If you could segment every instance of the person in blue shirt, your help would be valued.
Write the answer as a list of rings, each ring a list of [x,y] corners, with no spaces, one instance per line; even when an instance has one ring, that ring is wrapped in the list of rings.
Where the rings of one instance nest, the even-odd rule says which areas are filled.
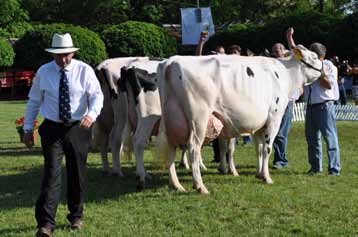
[[[337,69],[331,61],[325,59],[326,53],[326,47],[322,44],[317,42],[312,44],[309,49],[317,54],[318,58],[322,61],[322,76],[311,84],[304,87],[304,95],[307,104],[305,122],[305,131],[308,148],[308,160],[310,168],[307,174],[314,175],[323,171],[322,162],[322,136],[323,136],[327,146],[328,168],[328,175],[339,176],[341,171],[339,143],[335,117],[335,107],[334,102],[339,99],[339,92],[337,76]],[[293,29],[292,27],[288,33],[288,41],[291,48],[295,46],[293,39]]]
[[[290,128],[292,123],[293,113],[293,109],[295,101],[299,98],[301,93],[299,90],[294,93],[287,106],[284,114],[282,118],[279,130],[276,136],[273,144],[274,152],[273,169],[280,169],[288,165],[287,154],[287,148],[288,136]],[[271,53],[274,58],[284,58],[286,55],[286,50],[284,45],[280,43],[275,43],[272,47]]]

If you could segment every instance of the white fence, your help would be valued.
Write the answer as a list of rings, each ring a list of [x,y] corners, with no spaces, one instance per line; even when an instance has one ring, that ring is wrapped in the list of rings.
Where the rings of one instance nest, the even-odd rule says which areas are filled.
[[[354,121],[358,121],[358,106],[352,105],[336,105],[336,120]],[[293,111],[293,117],[292,121],[304,121],[305,119],[306,104],[304,103],[295,103]]]

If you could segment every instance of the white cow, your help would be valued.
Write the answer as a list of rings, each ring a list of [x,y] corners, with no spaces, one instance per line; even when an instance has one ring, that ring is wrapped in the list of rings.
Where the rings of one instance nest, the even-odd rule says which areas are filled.
[[[269,175],[268,160],[272,149],[272,145],[279,128],[281,119],[292,93],[305,83],[310,83],[321,76],[322,63],[315,54],[302,46],[298,46],[294,49],[296,57],[292,56],[284,59],[277,59],[264,57],[210,56],[201,57],[179,56],[171,58],[169,63],[164,63],[158,67],[158,75],[162,76],[160,88],[162,112],[162,122],[160,128],[160,139],[158,139],[158,146],[162,154],[168,157],[169,175],[169,181],[177,190],[186,191],[178,179],[173,161],[176,147],[185,143],[188,147],[189,153],[192,164],[193,187],[200,192],[205,194],[209,193],[202,180],[199,167],[199,159],[209,117],[213,113],[225,126],[219,136],[229,138],[239,136],[244,133],[253,134],[255,142],[258,160],[257,175],[267,183],[274,183]]]
[[[129,116],[128,122],[124,130],[127,136],[129,131],[133,141],[133,148],[136,159],[136,174],[139,178],[138,189],[143,189],[145,186],[145,178],[150,177],[145,171],[143,156],[144,154],[144,149],[151,135],[157,135],[159,123],[161,118],[161,108],[158,88],[157,71],[157,67],[160,61],[140,61],[138,62],[133,62],[126,67],[122,68],[121,79],[118,83],[118,88],[125,88],[124,92],[127,94],[128,103],[126,107],[128,108]],[[188,165],[185,153],[185,149],[182,149],[182,162],[187,169]],[[204,170],[206,168],[201,161],[201,166]]]
[[[127,112],[125,107],[122,106],[126,104],[127,98],[125,94],[119,95],[118,93],[117,82],[120,78],[121,68],[127,66],[131,63],[137,61],[148,61],[149,57],[127,57],[125,58],[118,58],[108,59],[99,64],[96,69],[98,77],[100,81],[102,90],[104,94],[104,106],[94,126],[94,139],[96,144],[100,146],[103,169],[104,174],[109,174],[109,168],[107,152],[109,142],[111,147],[113,160],[112,174],[116,176],[123,176],[122,172],[120,168],[119,152],[122,146],[122,133],[126,120]],[[112,133],[112,129],[121,132]]]

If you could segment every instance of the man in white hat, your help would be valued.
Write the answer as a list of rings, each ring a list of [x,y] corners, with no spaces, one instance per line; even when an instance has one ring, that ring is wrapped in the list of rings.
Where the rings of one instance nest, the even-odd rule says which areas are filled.
[[[44,122],[39,126],[39,131],[44,159],[44,171],[41,188],[41,192],[36,203],[35,214],[38,230],[35,236],[52,236],[55,228],[55,218],[58,204],[60,200],[61,186],[61,160],[65,154],[67,177],[67,202],[69,213],[67,217],[73,230],[82,228],[85,174],[86,164],[91,135],[90,128],[103,107],[103,95],[93,69],[83,62],[72,58],[78,49],[73,46],[71,35],[67,33],[63,35],[54,33],[52,41],[52,47],[44,50],[52,54],[54,60],[41,66],[38,70],[29,94],[29,100],[27,104],[24,126],[25,135],[24,142],[29,149],[34,145],[33,125],[39,111],[44,118]]]

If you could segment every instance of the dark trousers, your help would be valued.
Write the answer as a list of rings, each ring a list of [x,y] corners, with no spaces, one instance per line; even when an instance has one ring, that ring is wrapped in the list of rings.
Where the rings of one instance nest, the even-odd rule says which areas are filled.
[[[213,140],[212,143],[214,153],[214,157],[213,162],[219,163],[220,161],[220,152],[219,139],[217,138]],[[229,155],[227,151],[226,154],[226,159],[228,160]]]
[[[65,154],[67,179],[67,202],[69,213],[67,218],[70,222],[82,217],[83,212],[85,173],[87,157],[90,141],[90,131],[85,129],[79,128],[79,122],[66,125],[46,120],[40,126],[39,131],[44,159],[44,171],[42,180],[41,191],[36,204],[35,215],[37,221],[38,227],[46,227],[54,229],[56,224],[55,219],[58,204],[60,200],[61,188],[61,165],[63,156]]]

